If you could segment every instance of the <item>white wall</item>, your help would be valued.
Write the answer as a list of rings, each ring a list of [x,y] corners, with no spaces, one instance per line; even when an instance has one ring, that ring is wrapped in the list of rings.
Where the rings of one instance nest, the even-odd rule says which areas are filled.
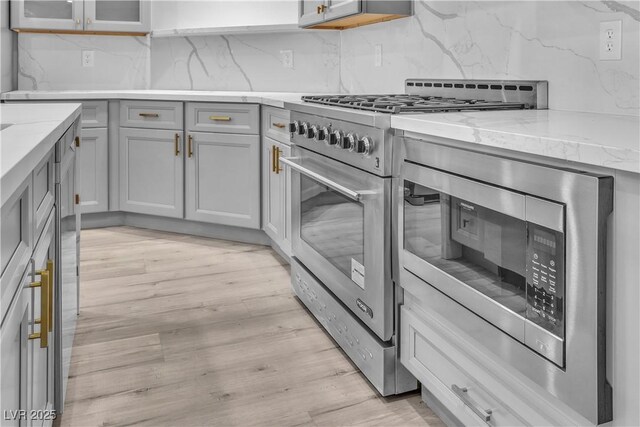
[[[16,68],[17,62],[17,53],[16,44],[17,36],[9,28],[9,0],[0,0],[0,93],[13,90],[17,88]]]
[[[153,1],[152,8],[152,29],[178,29],[204,27],[222,27],[235,26],[297,23],[298,15],[298,4],[296,0],[168,0]]]

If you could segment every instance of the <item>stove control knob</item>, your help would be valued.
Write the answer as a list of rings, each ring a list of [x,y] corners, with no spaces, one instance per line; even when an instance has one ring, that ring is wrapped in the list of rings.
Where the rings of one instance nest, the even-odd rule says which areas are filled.
[[[353,134],[354,133],[350,133],[344,138],[343,139],[343,143],[342,147],[343,149],[347,149],[351,152],[353,152],[356,148],[358,140],[357,135]]]
[[[371,154],[373,147],[373,142],[371,138],[367,136],[365,136],[365,137],[358,141],[356,145],[356,152],[359,153],[366,155],[364,156]]]
[[[323,127],[319,128],[316,135],[316,139],[319,141],[325,141],[327,140],[330,133],[329,129],[326,127]]]
[[[294,121],[294,122],[289,123],[289,132],[292,133],[298,133],[300,125],[298,121]]]
[[[329,134],[329,138],[326,140],[326,144],[330,146],[336,146],[342,142],[343,136],[342,132],[338,130],[335,130]]]
[[[307,122],[303,122],[299,127],[298,132],[299,135],[307,135],[309,130],[309,125]]]
[[[315,125],[311,125],[307,130],[306,137],[309,139],[316,139],[318,131],[318,127]]]

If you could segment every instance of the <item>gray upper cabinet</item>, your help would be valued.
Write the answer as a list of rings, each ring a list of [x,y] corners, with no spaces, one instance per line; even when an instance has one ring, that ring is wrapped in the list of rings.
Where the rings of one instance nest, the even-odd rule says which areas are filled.
[[[145,34],[150,31],[150,2],[142,0],[11,0],[11,28],[16,31],[55,32],[123,33]]]
[[[79,31],[83,31],[84,9],[84,0],[74,0],[70,1],[62,0],[11,0],[11,28],[15,30],[56,30]]]
[[[325,0],[302,0],[299,4],[299,27],[306,27],[323,22],[325,18],[324,13],[325,4]]]
[[[119,143],[120,195],[120,208],[124,211],[179,218],[183,218],[183,206],[184,186],[183,173],[184,169],[183,150],[183,131],[125,128],[120,128]]]
[[[148,33],[150,30],[150,2],[142,0],[85,0],[84,10],[85,18],[85,31],[92,31],[119,32],[132,33]]]
[[[413,0],[382,1],[372,0],[299,0],[299,26],[305,28],[342,30],[391,20],[413,15]]]

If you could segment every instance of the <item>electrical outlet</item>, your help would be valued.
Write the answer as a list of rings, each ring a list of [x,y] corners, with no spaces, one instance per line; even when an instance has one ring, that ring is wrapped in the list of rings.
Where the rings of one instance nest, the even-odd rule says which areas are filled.
[[[82,53],[82,66],[85,67],[94,67],[94,51],[87,50],[83,50]]]
[[[618,20],[616,21],[608,21],[600,23],[599,48],[599,52],[600,60],[621,60],[622,56],[622,21]]]
[[[284,68],[288,68],[290,69],[294,68],[294,55],[292,50],[281,50],[280,52],[282,64]]]
[[[376,44],[374,48],[374,66],[377,67],[381,67],[382,65],[382,45],[380,44]]]

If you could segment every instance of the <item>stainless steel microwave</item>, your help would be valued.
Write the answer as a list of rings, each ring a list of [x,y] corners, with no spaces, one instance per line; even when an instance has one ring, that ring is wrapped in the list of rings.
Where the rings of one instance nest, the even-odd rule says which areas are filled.
[[[459,149],[402,137],[405,153],[398,190],[399,225],[400,285],[418,297],[423,287],[431,286],[456,302],[462,310],[470,311],[477,321],[465,324],[461,319],[470,317],[449,315],[451,321],[511,365],[594,423],[602,423],[611,419],[611,389],[606,379],[605,297],[606,293],[606,220],[612,209],[613,177],[554,168]]]

